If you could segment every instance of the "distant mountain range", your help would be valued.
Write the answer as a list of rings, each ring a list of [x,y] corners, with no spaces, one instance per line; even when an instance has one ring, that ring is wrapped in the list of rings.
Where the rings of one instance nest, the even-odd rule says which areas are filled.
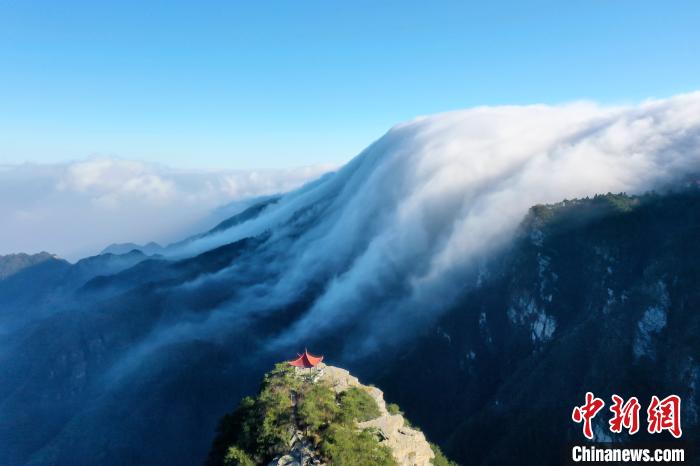
[[[119,243],[111,244],[100,252],[100,254],[112,254],[119,255],[128,253],[132,251],[138,251],[148,255],[153,255],[158,253],[164,248],[156,242],[150,242],[144,245],[140,245],[133,243]]]
[[[382,386],[387,402],[398,404],[449,457],[463,464],[561,465],[566,444],[583,441],[580,425],[571,422],[571,412],[589,390],[607,399],[612,392],[641,399],[675,393],[683,398],[683,441],[699,443],[700,247],[697,240],[700,222],[700,94],[625,109],[603,110],[585,106],[482,109],[424,118],[397,126],[344,167],[290,193],[259,202],[199,234],[160,248],[120,246],[72,264],[55,257],[25,266],[0,281],[0,463],[4,465],[188,465],[204,463],[222,415],[233,410],[244,396],[255,393],[262,375],[277,362],[293,357],[306,346],[324,355],[330,365],[346,367],[364,381]],[[627,441],[606,431],[607,412],[594,421],[597,440]],[[669,436],[639,433],[634,439],[669,441]]]
[[[27,254],[23,253],[4,255],[5,256],[0,255],[0,280],[4,279],[19,272],[24,269],[48,260],[56,259],[56,256],[53,255],[46,252],[42,252],[37,254]]]

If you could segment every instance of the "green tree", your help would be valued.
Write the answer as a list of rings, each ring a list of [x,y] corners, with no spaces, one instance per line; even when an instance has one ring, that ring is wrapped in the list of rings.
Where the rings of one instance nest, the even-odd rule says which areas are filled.
[[[448,459],[441,450],[438,445],[434,444],[435,443],[430,442],[430,446],[435,456],[432,461],[433,466],[459,466],[458,463]]]
[[[352,387],[340,394],[339,398],[341,422],[350,422],[355,421],[362,422],[377,418],[380,414],[379,407],[373,398],[363,389],[356,387]]]
[[[305,426],[317,434],[323,428],[327,426],[337,417],[339,410],[335,395],[332,389],[321,383],[317,383],[312,385],[300,395],[300,400],[297,405],[297,413],[299,421]]]
[[[389,448],[380,444],[375,434],[369,430],[357,431],[354,427],[335,424],[328,428],[320,445],[320,449],[323,456],[329,459],[334,466],[353,466],[362,465],[385,466],[396,466],[396,462],[393,457]]]
[[[235,446],[231,446],[227,451],[224,460],[224,466],[256,466],[255,462],[251,458],[249,455],[239,448]]]

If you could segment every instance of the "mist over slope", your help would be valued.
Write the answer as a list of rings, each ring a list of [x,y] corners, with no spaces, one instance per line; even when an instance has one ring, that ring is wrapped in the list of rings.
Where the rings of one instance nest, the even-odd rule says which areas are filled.
[[[251,391],[268,366],[306,346],[319,345],[330,361],[352,366],[368,356],[378,371],[393,361],[372,358],[379,350],[397,348],[452,305],[458,296],[483,281],[484,264],[507,246],[531,205],[613,191],[635,193],[696,183],[700,165],[700,92],[634,106],[610,108],[583,102],[564,106],[486,107],[421,118],[396,126],[343,168],[278,198],[269,198],[204,233],[164,248],[159,255],[98,256],[79,263],[24,270],[7,283],[0,280],[0,316],[15,327],[0,344],[0,463],[9,465],[116,464],[195,464],[204,458],[218,418]],[[43,274],[39,290],[34,273]]]
[[[373,332],[361,340],[367,350],[375,345],[374,335],[383,340],[394,338],[393,321],[420,319],[448,303],[472,266],[508,239],[530,206],[598,193],[626,191],[632,193],[668,186],[700,168],[700,93],[628,107],[608,108],[582,102],[565,106],[487,107],[426,117],[396,126],[341,170],[288,195],[253,220],[183,246],[177,255],[190,256],[239,239],[271,232],[266,253],[275,255],[268,265],[276,278],[236,297],[236,305],[250,301],[258,308],[275,307],[293,301],[303,291],[321,280],[324,289],[307,312],[280,340],[287,343],[307,337],[308,328],[315,332],[371,312]],[[196,331],[208,331],[205,323]]]

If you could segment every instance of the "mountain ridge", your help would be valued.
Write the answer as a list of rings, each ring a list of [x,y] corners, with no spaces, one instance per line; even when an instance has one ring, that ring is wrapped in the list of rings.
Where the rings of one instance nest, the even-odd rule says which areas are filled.
[[[49,260],[60,260],[57,256],[44,251],[35,254],[17,253],[4,255],[0,255],[0,280],[5,279],[25,269]]]
[[[11,466],[82,466],[122,464],[189,465],[205,458],[219,416],[255,390],[264,369],[303,344],[313,346],[363,380],[375,383],[455,459],[470,464],[516,463],[523,451],[540,466],[562,462],[549,445],[580,438],[580,432],[567,418],[583,387],[605,394],[611,389],[603,379],[641,397],[673,389],[683,396],[688,439],[697,439],[697,347],[697,252],[698,196],[695,183],[682,192],[669,191],[700,170],[700,94],[612,109],[576,106],[483,108],[419,120],[393,128],[345,166],[203,236],[197,235],[156,257],[133,251],[123,255],[103,254],[72,264],[48,261],[0,281],[0,360],[0,464]],[[545,205],[606,192],[629,192],[633,195],[571,201],[554,210]],[[653,381],[652,374],[663,374],[664,385]],[[633,197],[655,189],[660,195]]]

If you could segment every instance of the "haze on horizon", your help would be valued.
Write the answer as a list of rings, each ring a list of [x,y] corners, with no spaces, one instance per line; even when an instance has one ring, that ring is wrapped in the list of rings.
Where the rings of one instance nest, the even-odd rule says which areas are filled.
[[[700,6],[693,1],[608,3],[540,1],[526,5],[513,1],[477,5],[454,1],[332,4],[315,0],[301,3],[275,1],[264,4],[150,2],[146,5],[132,0],[110,4],[79,1],[6,2],[0,5],[0,213],[5,225],[0,235],[0,253],[49,251],[73,259],[96,253],[111,242],[171,241],[209,226],[217,219],[217,207],[259,196],[291,190],[345,163],[398,123],[424,115],[484,105],[560,104],[584,100],[610,108],[697,90]]]

